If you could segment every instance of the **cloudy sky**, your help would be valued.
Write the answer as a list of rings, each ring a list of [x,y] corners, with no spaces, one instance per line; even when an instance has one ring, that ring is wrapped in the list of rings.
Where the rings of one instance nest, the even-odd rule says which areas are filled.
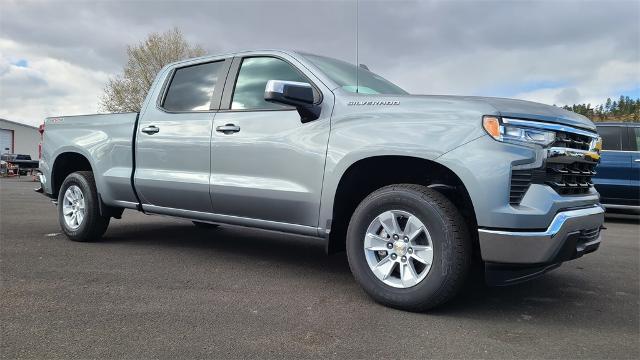
[[[516,0],[374,1],[359,0],[359,61],[412,93],[476,95],[512,97],[559,105],[588,102],[597,104],[622,94],[640,98],[640,0],[586,1],[555,0],[521,1]],[[162,32],[174,27],[180,28],[191,42],[201,44],[210,54],[258,48],[288,48],[332,56],[356,63],[356,1],[41,1],[37,2],[0,0],[0,118],[38,125],[45,116],[96,113],[99,97],[108,78],[121,70],[125,60],[125,45],[140,42],[149,32]]]

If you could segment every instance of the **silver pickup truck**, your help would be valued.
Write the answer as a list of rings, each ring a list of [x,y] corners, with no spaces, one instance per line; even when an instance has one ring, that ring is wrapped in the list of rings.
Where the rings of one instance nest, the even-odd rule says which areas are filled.
[[[503,285],[527,280],[598,248],[604,213],[591,181],[599,157],[600,141],[594,124],[584,117],[552,106],[501,98],[412,95],[365,68],[331,58],[297,52],[272,50],[244,52],[186,60],[169,65],[159,72],[139,113],[52,117],[45,121],[43,153],[40,165],[42,190],[57,203],[60,227],[74,241],[95,241],[105,233],[111,218],[120,218],[124,209],[186,218],[203,227],[232,224],[311,236],[323,240],[329,253],[346,250],[353,276],[373,299],[389,306],[416,311],[428,309],[453,298],[468,277],[482,269],[488,284]]]

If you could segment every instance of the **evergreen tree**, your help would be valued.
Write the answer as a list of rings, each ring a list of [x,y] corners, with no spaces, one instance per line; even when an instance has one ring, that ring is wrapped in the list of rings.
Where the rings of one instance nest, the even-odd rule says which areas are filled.
[[[577,113],[587,117],[594,121],[629,121],[640,122],[640,98],[634,99],[628,96],[620,95],[616,101],[612,101],[611,98],[607,98],[606,103],[593,106],[591,103],[567,105],[562,106],[563,109]]]

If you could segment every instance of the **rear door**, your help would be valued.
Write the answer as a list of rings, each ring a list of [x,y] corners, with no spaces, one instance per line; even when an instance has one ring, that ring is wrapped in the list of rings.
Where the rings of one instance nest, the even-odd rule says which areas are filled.
[[[619,204],[624,203],[629,196],[631,169],[631,154],[627,151],[623,151],[623,143],[626,142],[627,135],[625,127],[614,125],[600,125],[597,130],[603,141],[603,148],[601,154],[601,160],[596,169],[597,174],[593,179],[594,184],[601,197],[601,202],[607,204]]]
[[[330,117],[333,106],[333,94],[291,56],[266,54],[235,58],[227,79],[221,107],[214,121],[211,152],[211,199],[214,213],[281,223],[317,227],[326,153],[330,127]],[[266,102],[263,97],[267,80],[286,80],[310,83],[315,89],[317,101],[322,108],[320,118],[304,124],[295,108]],[[223,131],[230,126],[236,127],[236,131]]]
[[[194,63],[174,69],[166,78],[164,85],[159,92],[151,96],[156,96],[141,116],[137,130],[135,185],[144,209],[149,211],[166,213],[171,209],[188,210],[202,212],[211,212],[211,205],[209,194],[210,154],[210,142],[214,116],[218,107],[224,83],[231,60],[222,59],[201,63]]]

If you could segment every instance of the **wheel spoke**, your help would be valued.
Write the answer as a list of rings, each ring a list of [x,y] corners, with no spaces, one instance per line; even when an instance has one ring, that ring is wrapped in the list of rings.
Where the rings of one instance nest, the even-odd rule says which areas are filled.
[[[397,220],[396,215],[391,211],[387,211],[382,214],[378,216],[378,220],[381,224],[386,232],[390,235],[395,234],[400,234],[401,232]]]
[[[417,281],[418,276],[411,262],[408,261],[400,265],[400,278],[403,285],[407,287],[415,285]]]
[[[387,279],[389,277],[393,270],[395,263],[389,256],[388,256],[379,261],[375,266],[374,271],[377,276],[383,280]]]
[[[76,215],[77,226],[78,224],[79,226],[82,222],[83,218],[83,212],[79,211],[78,211]]]
[[[413,250],[413,254],[411,256],[417,261],[422,263],[426,265],[430,265],[433,259],[433,250],[431,247],[427,246],[419,245],[414,245],[416,246],[412,246]]]
[[[63,214],[66,216],[68,216],[72,214],[73,213],[73,209],[69,206],[64,205],[63,208]]]
[[[73,203],[74,199],[73,198],[72,191],[67,191],[65,194],[65,201],[66,199],[69,203]]]
[[[387,239],[385,239],[377,235],[369,233],[367,233],[365,239],[364,247],[368,250],[374,251],[387,250],[386,243],[387,245]]]
[[[409,237],[409,241],[414,241],[415,239],[424,229],[421,222],[419,221],[417,217],[413,216],[410,216],[407,220],[404,231],[403,230],[404,235],[408,236]]]

